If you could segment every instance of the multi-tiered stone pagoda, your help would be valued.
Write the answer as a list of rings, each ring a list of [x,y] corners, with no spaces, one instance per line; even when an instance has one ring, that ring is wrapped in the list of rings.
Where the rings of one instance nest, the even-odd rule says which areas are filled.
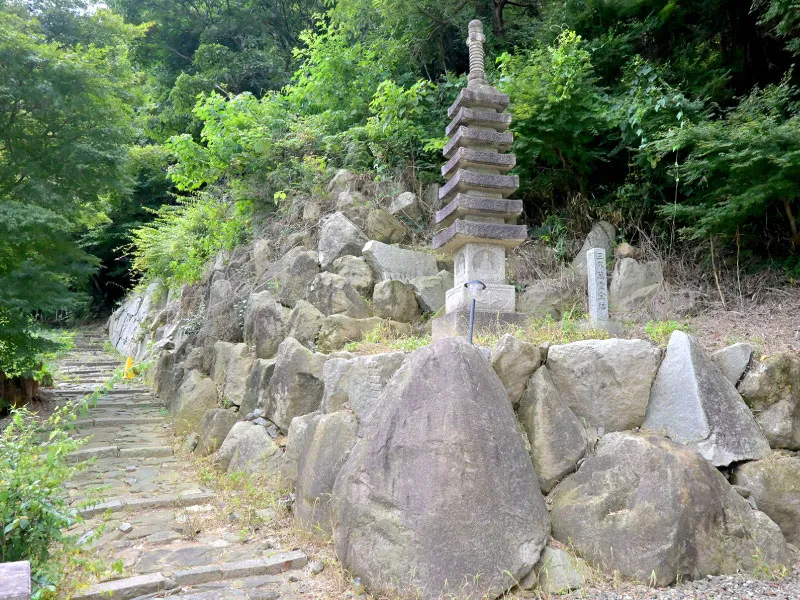
[[[519,188],[518,176],[506,174],[516,165],[515,155],[506,153],[512,144],[513,136],[508,130],[512,117],[504,112],[509,103],[509,97],[487,84],[484,65],[484,37],[482,21],[476,20],[470,23],[468,40],[470,67],[468,86],[462,90],[448,112],[451,122],[446,130],[449,141],[442,152],[448,161],[442,168],[442,174],[447,182],[440,190],[440,199],[445,207],[436,213],[436,223],[443,228],[434,238],[433,248],[454,254],[455,285],[446,294],[446,315],[433,322],[433,334],[437,337],[463,333],[467,324],[472,297],[465,283],[477,280],[487,285],[476,300],[476,324],[480,327],[522,320],[515,310],[515,287],[507,284],[505,266],[505,251],[518,245],[527,238],[526,227],[515,224],[522,211],[522,201],[508,198]]]

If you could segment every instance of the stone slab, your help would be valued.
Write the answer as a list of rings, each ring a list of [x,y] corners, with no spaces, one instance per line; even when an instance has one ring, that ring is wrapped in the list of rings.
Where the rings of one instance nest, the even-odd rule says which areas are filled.
[[[435,276],[438,272],[436,258],[430,254],[400,248],[376,241],[371,239],[364,247],[362,252],[366,261],[373,272],[376,282],[395,279],[407,283],[416,277],[427,276]]]
[[[506,173],[516,166],[516,157],[512,154],[503,154],[496,152],[485,151],[462,147],[458,149],[451,159],[441,168],[441,173],[445,180],[450,180],[459,170],[466,169],[477,169],[495,171],[501,174]]]
[[[528,316],[522,313],[510,312],[484,312],[480,311],[475,314],[475,335],[494,334],[503,331],[511,325],[522,326],[526,323]],[[458,310],[436,318],[432,319],[432,336],[434,340],[448,337],[459,336],[464,338],[468,337],[470,310]]]
[[[221,566],[217,565],[205,565],[201,566],[177,571],[171,574],[171,578],[178,587],[197,585],[220,580],[223,578],[223,571]]]
[[[460,126],[472,126],[489,128],[501,132],[507,130],[511,123],[512,119],[510,114],[499,112],[491,109],[485,110],[461,107],[452,119],[451,123],[446,127],[446,134],[449,138]]]
[[[450,203],[436,213],[436,223],[441,226],[448,227],[455,219],[467,216],[490,217],[502,219],[513,224],[521,214],[523,209],[523,200],[500,199],[468,194],[457,194]]]
[[[173,456],[173,449],[169,446],[152,446],[150,447],[143,447],[121,448],[119,455],[120,457],[135,458],[154,458],[169,457]]]
[[[31,577],[30,564],[27,560],[22,562],[4,563],[0,564],[0,600],[30,600],[31,594]]]
[[[434,249],[454,253],[468,243],[493,243],[509,248],[513,248],[527,239],[527,227],[520,225],[476,222],[456,219],[450,226],[435,236],[432,244]]]
[[[491,130],[471,128],[462,126],[458,128],[450,140],[445,146],[443,150],[443,155],[449,160],[459,148],[466,147],[493,149],[499,152],[505,152],[510,149],[513,143],[513,134],[510,132],[499,132]]]
[[[104,458],[117,457],[120,455],[120,448],[116,446],[106,446],[102,447],[98,447],[80,450],[72,453],[68,456],[68,461],[72,463],[82,462],[87,460]]]
[[[608,282],[607,283],[606,254],[605,249],[601,248],[593,248],[586,252],[587,277],[588,285],[589,309],[589,317],[591,323],[603,323],[609,321]]]
[[[152,573],[154,574],[141,575],[92,585],[85,591],[72,596],[72,600],[107,600],[111,597],[115,600],[132,600],[141,596],[158,592],[166,588],[168,581],[161,573]]]
[[[486,289],[482,291],[476,301],[476,311],[503,312],[515,312],[515,297],[516,291],[514,286],[503,284],[487,284]],[[469,310],[472,302],[472,297],[468,289],[462,285],[449,289],[446,294],[446,310],[448,314],[462,309]]]
[[[462,108],[482,108],[494,110],[498,112],[504,111],[510,101],[509,96],[489,87],[483,87],[479,89],[464,88],[459,94],[457,98],[448,110],[448,118],[454,118]]]

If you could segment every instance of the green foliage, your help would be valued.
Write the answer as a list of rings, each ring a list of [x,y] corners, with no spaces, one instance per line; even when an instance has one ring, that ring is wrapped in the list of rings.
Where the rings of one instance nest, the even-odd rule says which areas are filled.
[[[232,203],[208,194],[199,194],[189,199],[180,199],[177,205],[166,205],[160,208],[154,221],[133,231],[133,242],[131,250],[133,271],[142,276],[145,282],[161,280],[172,286],[194,283],[201,278],[208,261],[224,250],[232,248],[246,240],[248,234],[247,223],[250,213],[250,207],[242,203]]]
[[[56,411],[43,424],[24,409],[14,411],[8,424],[0,436],[0,562],[31,560],[34,581],[41,587],[53,590],[59,574],[50,561],[54,546],[75,543],[63,530],[78,521],[77,510],[70,506],[70,498],[63,484],[78,471],[81,466],[68,463],[67,455],[81,446],[85,442],[71,437],[64,426],[77,418],[76,405],[68,405]]]
[[[691,332],[691,326],[687,323],[682,323],[672,320],[668,321],[649,321],[645,326],[644,330],[648,337],[655,343],[662,347],[666,347],[670,337],[674,331]]]

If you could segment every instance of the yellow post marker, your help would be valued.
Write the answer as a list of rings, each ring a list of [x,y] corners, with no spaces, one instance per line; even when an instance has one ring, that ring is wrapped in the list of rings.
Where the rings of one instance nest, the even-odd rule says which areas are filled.
[[[138,370],[134,368],[133,361],[132,357],[128,357],[126,363],[124,371],[124,379],[131,380],[138,374]]]

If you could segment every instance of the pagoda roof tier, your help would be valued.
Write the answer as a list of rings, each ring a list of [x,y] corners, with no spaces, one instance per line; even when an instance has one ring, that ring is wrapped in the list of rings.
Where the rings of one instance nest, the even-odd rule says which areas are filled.
[[[466,108],[461,108],[456,114],[446,129],[446,134],[449,138],[459,126],[473,126],[489,128],[498,131],[506,131],[511,124],[512,118],[510,114],[497,112],[492,110],[485,110]]]
[[[514,222],[523,211],[523,204],[521,200],[511,199],[499,199],[458,193],[452,201],[436,213],[436,223],[442,226],[448,226],[456,219],[466,216],[476,216],[500,218],[508,222]]]
[[[442,176],[447,180],[451,179],[460,169],[482,169],[495,170],[500,174],[506,173],[516,166],[516,157],[512,154],[503,154],[494,152],[477,150],[463,147],[458,149],[450,160],[441,169]]]
[[[510,148],[513,142],[513,134],[510,132],[500,132],[492,130],[481,129],[477,129],[469,127],[461,126],[455,132],[448,143],[444,146],[443,153],[446,159],[450,159],[460,147],[474,147],[478,146],[484,148],[488,147],[496,150],[499,152],[505,152]]]
[[[523,225],[491,223],[456,219],[450,226],[436,235],[433,240],[433,248],[447,252],[454,253],[468,243],[486,243],[511,248],[515,247],[527,239],[527,228]]]
[[[489,86],[482,86],[478,88],[463,88],[455,101],[448,110],[448,116],[452,120],[461,108],[482,108],[494,110],[501,113],[508,105],[510,100],[508,95],[500,92],[494,88]]]
[[[439,190],[439,198],[445,203],[449,202],[457,193],[475,192],[479,195],[484,194],[500,194],[504,197],[511,196],[519,187],[519,177],[515,175],[497,175],[464,170],[460,170]]]

